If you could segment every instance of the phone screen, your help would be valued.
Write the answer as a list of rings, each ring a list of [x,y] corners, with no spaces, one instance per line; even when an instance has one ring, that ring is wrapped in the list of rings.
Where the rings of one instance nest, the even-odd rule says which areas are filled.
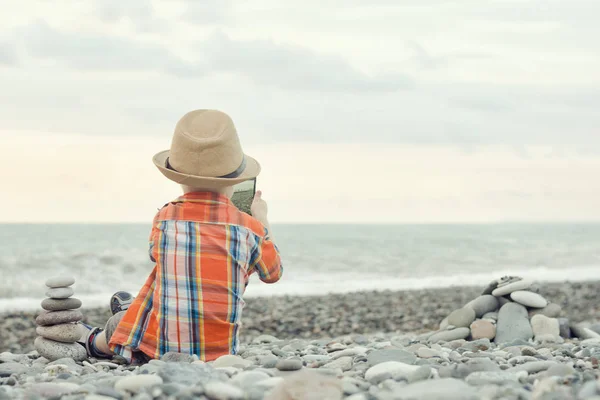
[[[236,207],[243,212],[251,215],[251,205],[253,201],[256,189],[256,178],[238,184],[234,186],[234,192],[231,200]]]

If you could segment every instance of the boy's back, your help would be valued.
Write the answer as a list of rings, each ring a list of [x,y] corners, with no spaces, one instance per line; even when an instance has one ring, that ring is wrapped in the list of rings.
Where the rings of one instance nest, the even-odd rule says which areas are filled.
[[[201,360],[213,360],[224,354],[235,354],[238,346],[238,332],[244,302],[242,296],[248,283],[249,275],[256,271],[262,281],[270,283],[278,281],[282,272],[279,254],[274,243],[265,238],[268,234],[260,222],[237,209],[226,196],[216,193],[188,193],[163,207],[156,215],[150,239],[151,258],[156,261],[156,266],[142,289],[110,340],[110,344],[115,346],[115,352],[128,357],[127,348],[137,349],[152,358],[159,358],[167,352],[197,354]]]

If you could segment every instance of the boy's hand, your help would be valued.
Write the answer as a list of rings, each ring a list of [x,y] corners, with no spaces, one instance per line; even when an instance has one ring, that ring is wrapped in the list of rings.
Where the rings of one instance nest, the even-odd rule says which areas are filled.
[[[266,201],[262,199],[262,193],[259,189],[255,195],[251,207],[251,212],[254,217],[260,220],[262,219],[266,219],[268,211],[268,207]]]

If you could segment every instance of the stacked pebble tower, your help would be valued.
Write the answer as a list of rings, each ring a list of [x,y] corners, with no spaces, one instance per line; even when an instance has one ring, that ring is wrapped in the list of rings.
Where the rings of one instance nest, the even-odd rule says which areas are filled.
[[[440,330],[434,333],[429,337],[429,341],[436,342],[464,339],[472,340],[485,339],[493,340],[497,343],[505,343],[519,341],[534,341],[542,343],[563,343],[566,338],[576,337],[582,340],[590,339],[595,340],[600,338],[599,334],[583,325],[571,324],[567,318],[562,317],[562,309],[559,304],[551,303],[537,292],[536,285],[533,281],[513,276],[506,276],[490,283],[480,296],[466,304],[463,308],[455,310],[440,323]]]
[[[36,319],[36,332],[39,336],[35,340],[34,345],[39,354],[52,362],[62,358],[71,358],[77,361],[82,361],[88,357],[85,348],[77,342],[82,335],[78,321],[82,320],[83,316],[79,309],[83,303],[78,299],[71,297],[74,293],[72,286],[75,282],[74,278],[68,277],[55,277],[47,280],[45,285],[49,288],[46,294],[47,298],[42,301],[41,305],[44,310]]]

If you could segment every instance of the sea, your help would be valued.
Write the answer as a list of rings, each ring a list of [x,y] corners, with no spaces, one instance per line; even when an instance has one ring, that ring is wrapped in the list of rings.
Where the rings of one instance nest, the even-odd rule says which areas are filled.
[[[391,225],[273,225],[272,229],[282,254],[284,270],[282,279],[274,284],[264,284],[253,276],[244,297],[295,295],[312,295],[379,290],[410,290],[458,286],[484,285],[504,275],[517,275],[543,281],[577,281],[600,280],[600,224],[585,223],[535,224],[505,224]],[[111,294],[118,290],[126,290],[136,294],[154,267],[148,256],[149,224],[0,224],[0,312],[38,309],[46,289],[44,283],[50,276],[71,275],[76,279],[75,291],[86,307],[107,306]]]

